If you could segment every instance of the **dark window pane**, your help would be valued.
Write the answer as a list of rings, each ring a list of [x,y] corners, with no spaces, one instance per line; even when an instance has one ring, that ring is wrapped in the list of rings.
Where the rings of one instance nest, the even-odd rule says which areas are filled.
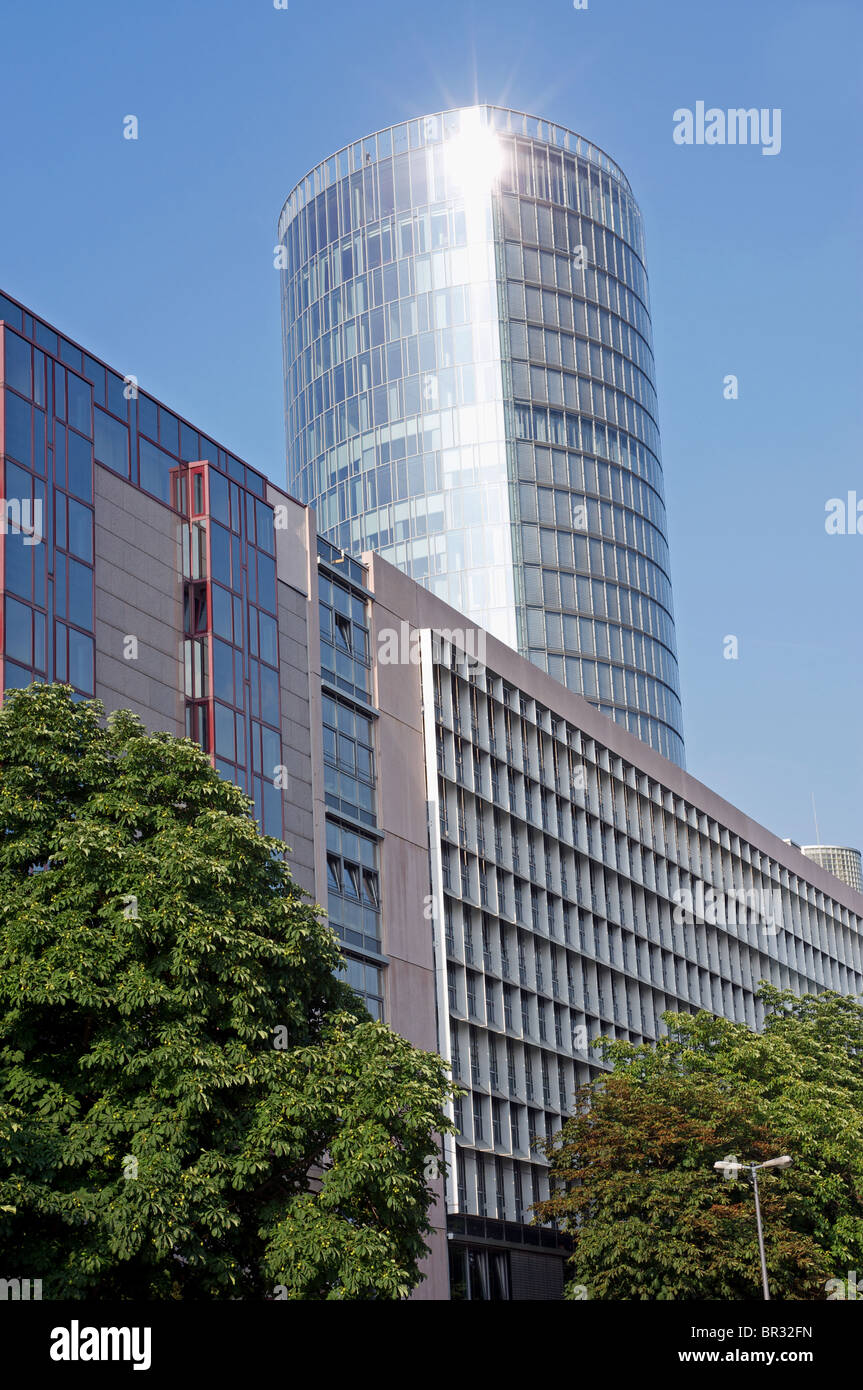
[[[7,597],[5,607],[5,652],[8,657],[18,660],[28,665],[32,665],[32,609],[14,599]]]
[[[64,624],[55,622],[55,681],[66,682],[68,678],[67,671],[67,630]]]
[[[278,727],[279,721],[279,684],[277,672],[264,666],[260,666],[261,706],[261,716],[268,723]]]
[[[168,502],[170,491],[170,469],[175,466],[174,460],[156,446],[142,438],[139,442],[140,480],[141,487],[164,501]]]
[[[227,590],[213,582],[212,587],[213,619],[213,629],[215,633],[229,641],[232,640],[231,606],[231,597]]]
[[[179,423],[176,417],[163,408],[159,407],[160,442],[163,447],[175,455],[179,453]]]
[[[263,828],[265,834],[281,839],[283,833],[282,818],[282,792],[274,786],[272,780],[263,780]]]
[[[158,420],[156,404],[147,396],[138,395],[138,422],[139,430],[155,441],[158,437]]]
[[[230,704],[234,704],[233,673],[233,650],[220,640],[213,639],[213,690],[216,697]]]
[[[89,437],[92,435],[91,406],[91,391],[88,383],[70,371],[67,375],[68,383],[68,424]]]
[[[34,625],[34,666],[36,670],[44,673],[46,669],[46,623],[45,614],[35,610],[33,615]]]
[[[233,761],[235,757],[234,732],[234,715],[232,710],[216,701],[215,704],[215,750],[217,754]]]
[[[210,515],[230,527],[229,498],[228,481],[224,476],[212,469],[209,472],[209,487]]]
[[[94,413],[94,435],[96,460],[125,477],[129,477],[129,438],[128,427],[96,407]]]
[[[68,550],[79,558],[92,563],[93,559],[93,513],[89,509],[74,501],[70,498],[68,502]]]
[[[59,356],[62,361],[80,371],[82,364],[82,352],[67,340],[61,337],[59,339]]]
[[[185,461],[198,461],[201,457],[198,434],[185,424],[180,422],[180,458]]]
[[[78,689],[86,694],[93,694],[93,660],[94,644],[92,638],[69,628],[68,634],[69,648],[69,682]]]
[[[21,667],[8,660],[4,662],[4,686],[6,690],[25,688],[32,683],[34,678],[32,672]]]
[[[276,774],[276,770],[281,762],[280,737],[274,732],[262,727],[262,764],[265,774],[272,779]]]
[[[70,429],[68,433],[68,487],[75,495],[88,501],[92,501],[92,447],[89,441]]]
[[[277,644],[277,629],[275,620],[262,613],[259,616],[260,638],[260,658],[274,666],[278,665]]]
[[[5,320],[7,324],[13,325],[20,330],[22,324],[22,311],[8,299],[4,295],[0,294],[0,319]]]
[[[39,346],[45,349],[54,356],[59,355],[57,334],[37,319],[34,319],[34,335]]]
[[[32,599],[32,547],[25,547],[23,536],[7,530],[5,545],[5,589],[24,598]]]
[[[8,390],[5,394],[5,452],[29,467],[31,462],[31,418],[32,412],[30,404]]]
[[[68,616],[71,621],[84,628],[92,630],[93,626],[93,573],[91,569],[70,558],[69,563],[69,609]]]
[[[274,559],[258,551],[257,556],[258,586],[258,604],[271,612],[276,612],[276,576]]]
[[[227,585],[231,584],[230,551],[230,533],[223,527],[216,522],[210,522],[211,570],[212,577]]]
[[[275,554],[274,519],[273,511],[259,500],[256,504],[257,528],[257,544],[269,554]]]
[[[31,396],[31,351],[30,344],[7,329],[5,336],[5,382],[26,396]]]
[[[110,370],[107,374],[107,404],[109,409],[123,420],[128,420],[128,399],[124,393],[131,388],[124,384],[123,379],[114,375]]]

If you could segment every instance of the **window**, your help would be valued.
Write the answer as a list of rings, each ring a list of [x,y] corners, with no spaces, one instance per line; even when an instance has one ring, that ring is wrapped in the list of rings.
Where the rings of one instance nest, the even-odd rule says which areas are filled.
[[[76,689],[91,696],[94,688],[94,643],[93,638],[71,628],[68,631],[69,681]]]
[[[89,563],[93,563],[93,511],[70,498],[68,498],[68,549],[72,554]]]
[[[27,606],[7,596],[5,607],[5,654],[29,667],[33,662],[32,610]]]
[[[358,900],[360,899],[360,867],[345,860],[344,866],[346,874],[344,890],[347,895]]]
[[[375,964],[346,955],[345,960],[345,967],[348,983],[360,997],[373,1018],[382,1019],[384,1010],[383,985],[384,970]]]
[[[5,336],[5,382],[29,398],[31,394],[31,349],[30,344],[7,328]],[[0,317],[9,317],[3,312]]]
[[[339,614],[334,614],[334,620],[335,624],[334,633],[337,646],[347,652],[351,652],[352,648],[351,629],[350,623],[348,619]]]
[[[495,1144],[500,1145],[503,1143],[502,1130],[501,1105],[498,1100],[492,1100],[492,1117],[493,1139]]]
[[[370,825],[375,824],[375,777],[373,720],[362,713],[325,695],[323,703],[323,734],[325,771],[325,796],[328,805]]]
[[[345,943],[376,952],[380,952],[380,891],[377,842],[361,834],[327,820],[327,848],[328,912],[331,923]]]
[[[170,494],[170,473],[176,462],[155,445],[140,437],[139,445],[140,487],[168,503]],[[141,397],[139,401],[139,409],[145,398]]]
[[[68,423],[75,429],[88,436],[92,434],[91,410],[91,388],[88,382],[77,376],[70,371],[67,375],[68,407]]]

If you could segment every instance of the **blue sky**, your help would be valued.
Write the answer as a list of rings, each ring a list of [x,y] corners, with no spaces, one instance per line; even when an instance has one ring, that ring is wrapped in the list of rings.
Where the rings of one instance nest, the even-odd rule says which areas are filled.
[[[827,536],[825,501],[863,489],[861,462],[860,62],[863,13],[857,3],[731,0],[720,6],[681,0],[589,0],[585,11],[566,0],[439,0],[433,5],[291,1],[285,12],[266,0],[149,0],[146,6],[50,3],[7,8],[3,19],[4,142],[0,228],[0,284],[275,479],[284,480],[278,286],[272,255],[278,211],[291,186],[318,160],[362,134],[402,119],[475,100],[512,105],[574,128],[606,149],[626,171],[645,216],[689,770],[780,835],[813,840],[812,796],[816,800],[822,841],[863,845],[860,585],[863,535]],[[774,158],[753,147],[680,147],[672,140],[673,112],[701,101],[718,108],[782,108],[782,148]],[[138,142],[121,137],[127,114],[140,118]],[[723,377],[739,378],[739,400],[723,399]],[[738,660],[723,659],[723,637],[739,639]]]

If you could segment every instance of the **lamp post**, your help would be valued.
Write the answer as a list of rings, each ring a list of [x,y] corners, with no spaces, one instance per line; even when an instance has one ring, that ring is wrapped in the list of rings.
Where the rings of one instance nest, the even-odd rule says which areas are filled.
[[[714,1163],[714,1169],[721,1171],[730,1178],[742,1169],[748,1171],[753,1184],[762,1281],[764,1300],[771,1301],[767,1272],[757,1173],[760,1169],[775,1168],[787,1168],[793,1161],[790,1155],[783,1155],[761,1163],[747,1163],[733,1159],[721,1160]]]

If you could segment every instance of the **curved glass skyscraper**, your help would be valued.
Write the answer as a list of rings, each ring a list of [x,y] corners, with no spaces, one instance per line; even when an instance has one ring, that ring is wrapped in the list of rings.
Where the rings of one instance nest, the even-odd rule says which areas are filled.
[[[349,145],[313,169],[290,194],[280,217],[288,485],[298,498],[315,506],[321,532],[345,551],[376,550],[674,761],[683,762],[682,726],[641,216],[625,176],[601,150],[560,126],[506,109],[482,106],[444,112],[397,125]]]

